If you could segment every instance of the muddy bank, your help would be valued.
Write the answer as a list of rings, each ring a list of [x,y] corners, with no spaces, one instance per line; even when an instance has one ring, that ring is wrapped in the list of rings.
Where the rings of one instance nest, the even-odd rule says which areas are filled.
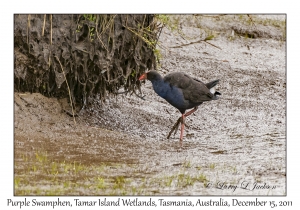
[[[232,33],[232,29],[225,24],[226,20],[212,20],[210,16],[206,21],[212,21],[220,27],[211,32],[218,35],[211,43],[222,49],[203,43],[177,47],[188,42],[181,37],[177,36],[166,28],[160,38],[163,57],[159,71],[164,75],[170,72],[182,71],[205,82],[215,79],[221,80],[216,89],[222,93],[222,98],[217,101],[203,103],[195,113],[188,117],[186,122],[189,127],[185,130],[183,148],[179,151],[179,133],[167,141],[166,136],[180,115],[177,110],[155,94],[148,80],[141,88],[145,101],[135,96],[123,95],[111,97],[103,104],[96,99],[89,108],[78,113],[75,126],[72,118],[64,111],[69,109],[66,101],[43,97],[39,94],[15,93],[15,193],[19,195],[37,194],[72,195],[228,195],[285,195],[286,177],[286,138],[286,108],[285,41],[280,40],[281,32],[276,26],[268,25],[266,34],[278,34],[273,38],[269,36],[252,39]],[[182,25],[182,29],[190,38],[202,34],[204,38],[209,31],[203,32],[204,26],[197,28],[197,21]],[[243,189],[241,184],[246,182],[252,185],[256,182],[262,185],[266,184],[271,188],[249,190]],[[218,189],[218,183],[230,184],[238,186],[236,190]],[[249,30],[256,30],[253,26],[238,22]],[[255,26],[263,29],[264,25],[257,22]]]

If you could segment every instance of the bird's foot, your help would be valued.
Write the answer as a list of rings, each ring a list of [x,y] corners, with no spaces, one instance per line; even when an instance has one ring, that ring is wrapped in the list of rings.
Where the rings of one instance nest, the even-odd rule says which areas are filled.
[[[176,122],[169,133],[167,137],[167,139],[169,139],[172,133],[175,131],[174,135],[175,135],[181,122],[182,122],[182,117],[181,117],[179,118],[178,118],[177,122]]]
[[[176,135],[177,131],[178,131],[179,125],[183,123],[187,128],[189,128],[189,127],[184,121],[184,124],[182,118],[183,117],[179,117],[177,121],[172,128],[167,137],[168,140],[174,131],[174,135]]]
[[[177,152],[182,152],[183,151],[182,147],[179,147],[177,150]]]

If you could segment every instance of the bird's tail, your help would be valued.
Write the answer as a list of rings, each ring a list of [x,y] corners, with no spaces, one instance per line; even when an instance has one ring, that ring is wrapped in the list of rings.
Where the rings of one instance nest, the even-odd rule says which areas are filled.
[[[213,100],[215,100],[219,99],[219,95],[221,95],[221,93],[217,91],[215,91],[214,94]]]
[[[221,95],[221,93],[217,91],[215,91],[215,86],[219,83],[219,79],[212,81],[206,84],[205,84],[208,89],[209,89],[212,94],[214,94],[213,100],[216,100],[220,98],[217,96]]]
[[[219,83],[219,79],[212,81],[206,84],[205,84],[208,89],[210,89],[214,87]]]

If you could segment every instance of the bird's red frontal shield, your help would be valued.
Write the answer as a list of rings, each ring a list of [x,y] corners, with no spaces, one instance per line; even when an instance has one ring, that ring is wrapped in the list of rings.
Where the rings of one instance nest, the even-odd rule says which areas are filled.
[[[147,79],[147,73],[142,74],[139,78],[139,80],[143,80]]]

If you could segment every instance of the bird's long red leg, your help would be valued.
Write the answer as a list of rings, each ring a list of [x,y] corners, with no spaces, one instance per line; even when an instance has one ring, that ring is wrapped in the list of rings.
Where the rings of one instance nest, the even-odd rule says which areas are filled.
[[[180,123],[181,123],[181,129],[180,140],[180,144],[182,144],[183,134],[184,127],[185,123],[185,117],[189,116],[190,115],[198,109],[197,105],[196,107],[188,112],[182,115],[182,117],[180,117],[174,125],[170,132],[169,131],[169,135],[167,137],[168,140],[169,138],[174,131],[175,131],[174,135],[175,135]]]
[[[168,140],[175,129],[175,134],[177,132],[179,125],[181,122],[182,118],[180,116],[177,121],[174,125],[170,132],[169,131],[169,136],[168,134],[167,138]]]
[[[184,114],[185,118],[186,117],[190,115],[195,112],[198,108],[198,106],[195,106],[197,107],[193,107],[195,108]]]
[[[184,129],[185,121],[185,114],[182,114],[181,128],[180,139],[180,147],[182,147],[182,142]]]

